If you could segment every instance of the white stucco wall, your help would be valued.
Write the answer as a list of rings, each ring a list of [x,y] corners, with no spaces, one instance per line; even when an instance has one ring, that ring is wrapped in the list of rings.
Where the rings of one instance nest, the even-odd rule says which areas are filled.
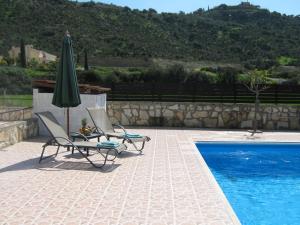
[[[81,121],[84,117],[88,119],[88,125],[93,125],[89,117],[88,113],[86,109],[88,107],[102,107],[106,109],[106,94],[93,95],[87,94],[81,94],[81,105],[74,108],[70,108],[70,132],[77,132],[81,126]],[[40,112],[49,111],[53,113],[53,114],[61,125],[62,125],[66,128],[67,126],[66,121],[67,117],[66,112],[67,114],[67,109],[57,107],[52,105],[52,101],[53,93],[39,93],[38,89],[33,89],[33,113]],[[39,132],[41,136],[47,136],[49,135],[43,124],[39,120]]]

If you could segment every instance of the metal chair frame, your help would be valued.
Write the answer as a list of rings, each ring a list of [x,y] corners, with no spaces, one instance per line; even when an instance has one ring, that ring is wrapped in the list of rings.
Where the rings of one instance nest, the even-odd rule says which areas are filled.
[[[42,146],[43,148],[39,161],[40,164],[42,160],[55,156],[53,157],[57,157],[60,147],[68,148],[72,147],[72,154],[75,148],[90,164],[96,168],[101,168],[106,165],[107,161],[114,161],[116,157],[117,157],[119,153],[117,149],[115,148],[104,148],[96,147],[98,146],[93,147],[86,145],[85,147],[84,142],[89,142],[89,140],[81,134],[84,138],[85,139],[80,146],[74,145],[72,141],[64,137],[58,137],[54,135],[40,116],[39,113],[35,113],[40,119],[47,129],[51,136],[51,138]],[[93,161],[88,158],[88,155],[84,154],[84,152],[79,148],[81,147],[87,149],[93,149],[97,151],[104,159],[104,163],[100,166],[96,165]],[[46,148],[49,146],[57,146],[57,149],[55,154],[44,157],[43,158]],[[66,144],[62,144],[57,140],[62,140],[66,141]],[[101,153],[101,149],[103,149],[107,150],[106,154]],[[112,159],[108,159],[108,156],[112,153],[113,157]],[[80,133],[75,133],[78,134]]]

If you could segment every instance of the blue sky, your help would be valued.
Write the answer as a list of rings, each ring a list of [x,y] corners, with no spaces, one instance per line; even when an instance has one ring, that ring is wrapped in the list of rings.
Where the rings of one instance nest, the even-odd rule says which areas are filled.
[[[153,8],[160,12],[180,12],[178,11],[190,12],[194,11],[199,8],[207,8],[208,6],[213,7],[224,3],[228,5],[234,5],[239,4],[242,0],[102,0],[99,2],[110,3],[122,6],[128,6],[132,8],[144,9]],[[300,15],[300,0],[251,0],[250,2],[253,4],[259,5],[263,8],[266,8],[272,11],[276,11],[290,15]],[[90,1],[88,0],[81,0],[84,1]]]

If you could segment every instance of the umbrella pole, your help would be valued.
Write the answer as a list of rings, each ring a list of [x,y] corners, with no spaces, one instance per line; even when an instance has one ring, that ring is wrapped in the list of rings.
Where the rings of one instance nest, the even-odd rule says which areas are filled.
[[[67,133],[69,137],[70,135],[70,123],[69,112],[69,108],[67,108]]]

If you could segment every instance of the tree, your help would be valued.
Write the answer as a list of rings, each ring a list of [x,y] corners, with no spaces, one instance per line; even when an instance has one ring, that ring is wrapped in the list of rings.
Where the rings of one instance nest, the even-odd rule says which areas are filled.
[[[87,70],[85,71],[89,70],[88,59],[88,57],[87,50],[84,51],[85,56],[84,65],[84,70]]]
[[[81,54],[77,53],[76,62],[78,65],[80,62],[80,55]]]
[[[26,57],[25,46],[24,41],[25,40],[21,39],[20,44],[20,59],[21,67],[26,68]]]
[[[265,70],[257,70],[257,69],[250,72],[246,75],[242,77],[242,81],[244,85],[248,88],[248,90],[255,94],[255,109],[253,121],[253,130],[248,131],[253,134],[252,135],[253,137],[256,133],[260,133],[262,132],[258,130],[258,123],[257,119],[259,112],[260,102],[259,98],[260,98],[261,91],[262,92],[269,88],[269,84],[271,84],[271,82],[269,78],[269,72]]]

